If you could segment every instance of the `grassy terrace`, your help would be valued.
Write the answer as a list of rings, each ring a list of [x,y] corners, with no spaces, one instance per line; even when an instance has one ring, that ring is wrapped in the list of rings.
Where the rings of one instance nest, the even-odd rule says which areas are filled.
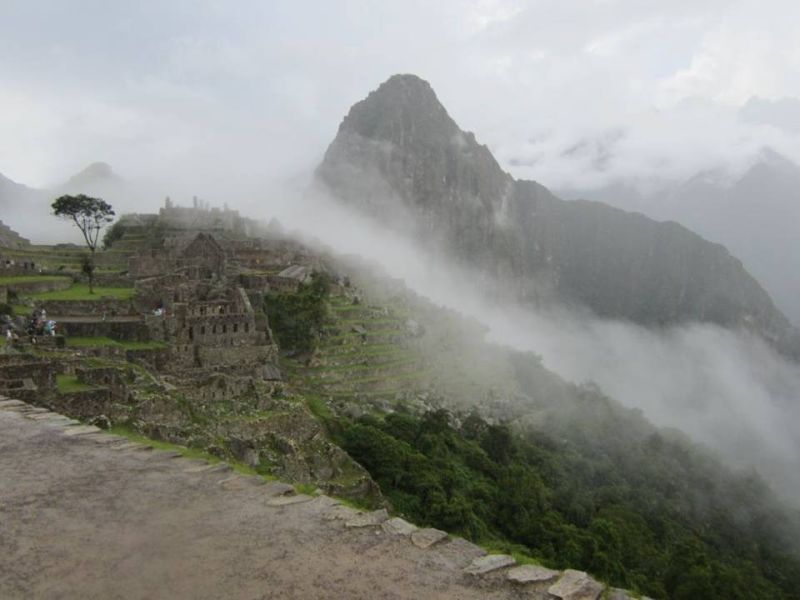
[[[94,389],[96,387],[78,382],[77,377],[73,375],[57,375],[57,388],[60,393],[68,393],[81,392]]]
[[[59,291],[46,292],[28,295],[29,298],[35,300],[55,300],[59,301],[66,300],[79,300],[98,301],[104,299],[124,300],[132,298],[135,293],[135,288],[119,287],[103,287],[95,286],[93,294],[90,294],[88,284],[78,283],[65,290]]]
[[[67,347],[77,348],[86,347],[116,347],[131,350],[141,350],[160,349],[168,347],[166,343],[154,341],[146,342],[120,341],[105,337],[69,337],[65,339]]]
[[[0,285],[11,285],[25,283],[45,282],[52,281],[66,281],[71,279],[66,276],[31,275],[25,275],[23,276],[14,276],[0,277]]]

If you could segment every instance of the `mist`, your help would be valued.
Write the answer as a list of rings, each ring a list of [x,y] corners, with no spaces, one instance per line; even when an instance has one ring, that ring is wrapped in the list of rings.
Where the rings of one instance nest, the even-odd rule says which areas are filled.
[[[544,365],[574,383],[594,382],[608,395],[628,407],[639,409],[656,425],[678,428],[702,444],[718,452],[729,465],[742,470],[756,469],[785,499],[800,502],[800,443],[795,426],[800,415],[800,365],[788,361],[757,337],[743,331],[731,331],[712,325],[695,323],[653,330],[628,322],[600,319],[587,312],[559,309],[536,310],[487,294],[483,276],[452,264],[445,256],[427,254],[413,241],[339,205],[318,191],[310,193],[291,187],[273,194],[269,215],[253,206],[244,212],[266,219],[277,217],[287,228],[296,230],[305,243],[316,243],[342,254],[356,254],[378,262],[391,277],[402,278],[410,289],[434,302],[480,322],[488,329],[487,341],[540,355]]]

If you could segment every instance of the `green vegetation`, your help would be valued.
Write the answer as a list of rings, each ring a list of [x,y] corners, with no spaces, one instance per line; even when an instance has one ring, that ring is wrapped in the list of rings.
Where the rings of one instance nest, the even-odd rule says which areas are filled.
[[[758,478],[733,476],[709,457],[656,432],[626,446],[611,422],[600,421],[592,436],[566,438],[563,431],[515,436],[507,426],[489,424],[472,415],[457,430],[443,410],[418,417],[394,413],[382,419],[369,416],[356,421],[341,420],[330,425],[342,447],[369,471],[397,510],[418,523],[439,527],[476,541],[560,568],[582,568],[611,583],[660,599],[691,600],[769,600],[800,597],[800,563],[788,548],[795,529],[785,528],[787,515],[782,513]]]
[[[164,342],[152,341],[145,342],[127,341],[119,341],[106,337],[101,336],[97,337],[70,337],[66,338],[66,345],[69,347],[102,347],[106,346],[117,347],[133,350],[144,350],[165,348],[168,346]]]
[[[34,275],[27,275],[23,276],[10,276],[0,277],[0,285],[10,285],[24,283],[46,282],[53,281],[65,281],[71,279],[65,276]]]
[[[328,313],[327,299],[329,295],[330,279],[326,273],[314,272],[309,283],[300,285],[298,292],[294,294],[270,294],[265,298],[264,307],[269,319],[270,326],[282,350],[286,352],[311,352],[316,348]]]
[[[87,391],[94,389],[94,386],[81,383],[78,381],[76,376],[72,375],[57,375],[57,388],[60,393],[70,393]]]
[[[95,287],[93,293],[87,284],[78,283],[65,290],[46,292],[28,295],[29,298],[41,301],[46,300],[79,300],[100,301],[104,299],[124,300],[132,298],[135,293],[135,288],[109,287]]]
[[[93,289],[95,265],[94,257],[97,248],[100,231],[112,221],[115,213],[111,205],[101,199],[80,194],[75,196],[69,195],[63,195],[54,200],[51,206],[54,215],[60,218],[71,221],[82,233],[89,254],[82,258],[81,268],[88,278],[90,295],[94,293]]]

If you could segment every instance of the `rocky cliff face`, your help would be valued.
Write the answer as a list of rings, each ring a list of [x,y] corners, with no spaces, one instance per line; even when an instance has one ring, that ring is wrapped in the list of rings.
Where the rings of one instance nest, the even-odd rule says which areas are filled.
[[[674,222],[661,223],[596,202],[564,202],[536,182],[516,181],[501,169],[489,150],[452,120],[428,83],[413,75],[396,75],[350,109],[316,175],[340,200],[366,211],[392,225],[412,230],[423,242],[441,244],[458,259],[511,289],[519,298],[538,303],[555,301],[587,306],[600,316],[633,320],[648,325],[700,320],[727,326],[746,326],[783,345],[791,326],[758,283],[723,246],[710,243]]]

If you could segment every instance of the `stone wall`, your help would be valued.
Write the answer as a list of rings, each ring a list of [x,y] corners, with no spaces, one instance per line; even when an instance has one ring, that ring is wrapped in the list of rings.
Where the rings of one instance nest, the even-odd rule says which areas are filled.
[[[20,295],[29,294],[40,293],[65,290],[72,286],[73,282],[70,277],[63,277],[58,279],[52,279],[44,278],[38,281],[30,281],[10,283],[6,286],[10,292]]]
[[[124,397],[127,384],[133,380],[133,370],[129,368],[125,369],[114,367],[76,367],[75,372],[78,382],[95,387],[104,387],[109,389],[111,394],[116,397]]]
[[[273,346],[237,346],[222,348],[203,346],[196,346],[196,355],[200,366],[206,368],[223,369],[227,372],[246,375],[260,375],[265,364],[277,363],[277,353]]]
[[[100,319],[88,321],[80,320],[72,321],[68,318],[63,318],[57,321],[61,334],[71,337],[107,337],[119,341],[142,342],[150,341],[151,337],[150,331],[144,319],[118,320],[109,319],[104,321]],[[48,313],[52,312],[48,309]]]
[[[51,315],[63,317],[70,316],[79,316],[83,315],[100,317],[104,314],[108,316],[129,316],[138,314],[131,299],[121,300],[100,297],[96,300],[45,300],[37,304]]]
[[[59,411],[78,419],[89,420],[101,414],[107,413],[112,403],[113,397],[111,389],[106,387],[100,387],[91,389],[66,393],[59,393],[52,401],[56,406]]]

